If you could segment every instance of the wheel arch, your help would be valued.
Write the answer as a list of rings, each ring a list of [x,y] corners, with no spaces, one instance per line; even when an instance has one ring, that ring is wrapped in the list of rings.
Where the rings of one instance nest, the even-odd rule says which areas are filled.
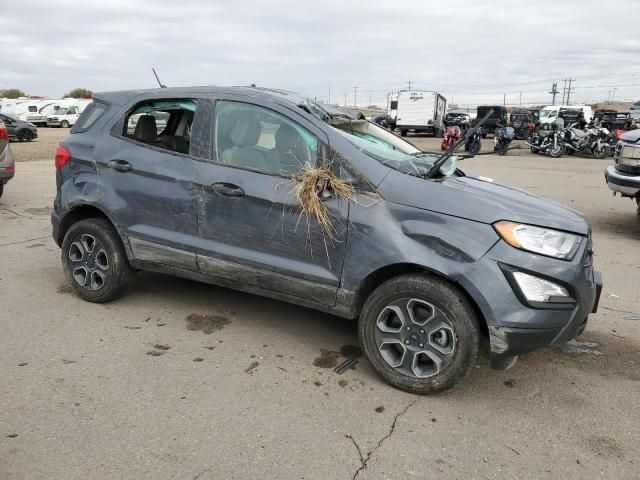
[[[450,284],[459,291],[469,302],[472,306],[479,320],[482,333],[487,337],[489,334],[487,321],[479,305],[470,293],[458,282],[443,273],[422,265],[409,263],[399,263],[384,266],[370,273],[366,276],[357,292],[355,301],[356,315],[359,316],[365,301],[376,288],[391,279],[402,275],[413,274],[422,274],[436,277]]]
[[[91,218],[103,218],[112,225],[120,237],[126,251],[128,257],[132,259],[132,253],[129,243],[122,227],[106,212],[101,208],[92,204],[81,204],[73,207],[64,214],[61,219],[57,237],[55,240],[59,247],[61,246],[65,236],[70,227],[79,221]]]

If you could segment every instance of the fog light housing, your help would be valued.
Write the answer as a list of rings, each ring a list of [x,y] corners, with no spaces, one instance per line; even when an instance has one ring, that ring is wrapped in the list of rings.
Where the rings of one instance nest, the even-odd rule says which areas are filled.
[[[546,303],[555,298],[563,297],[567,300],[571,298],[568,292],[564,287],[544,279],[521,272],[513,272],[512,274],[517,284],[525,298],[530,302],[542,303]]]

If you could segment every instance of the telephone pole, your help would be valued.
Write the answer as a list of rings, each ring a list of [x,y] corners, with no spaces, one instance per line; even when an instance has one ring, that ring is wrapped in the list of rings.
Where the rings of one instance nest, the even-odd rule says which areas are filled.
[[[348,106],[347,105],[347,89],[345,89],[344,92],[344,107]]]
[[[572,81],[576,79],[569,78],[568,82],[569,80],[567,95],[566,105],[569,105],[570,103],[571,85]]]
[[[329,81],[328,98],[328,103],[330,106],[331,102],[331,82]]]
[[[354,97],[354,106],[358,105],[357,104],[357,86],[355,86],[353,87]]]
[[[411,91],[411,85],[412,81],[408,81],[408,91]]]
[[[519,107],[523,106],[522,105],[522,91],[520,91],[519,94]]]
[[[565,103],[566,91],[566,87],[567,79],[563,79],[563,92],[562,105],[566,104]]]
[[[552,105],[555,105],[555,102],[556,96],[558,92],[557,88],[557,84],[558,83],[554,82],[552,88],[552,89],[549,93],[553,95],[552,100]]]

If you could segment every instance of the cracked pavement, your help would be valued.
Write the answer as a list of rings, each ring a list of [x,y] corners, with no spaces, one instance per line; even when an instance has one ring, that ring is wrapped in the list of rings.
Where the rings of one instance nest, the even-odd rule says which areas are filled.
[[[638,241],[640,237],[631,202],[612,197],[602,179],[603,161],[568,157],[559,161],[517,152],[504,157],[485,156],[465,161],[462,167],[545,195],[584,211],[593,223],[597,265],[606,279],[599,312],[593,316],[581,340],[603,355],[590,354],[588,349],[545,349],[522,357],[510,371],[490,371],[484,358],[462,385],[435,397],[418,397],[390,388],[377,377],[365,359],[339,376],[316,359],[358,342],[355,324],[307,309],[228,290],[159,275],[139,274],[127,297],[104,306],[86,303],[72,295],[62,275],[59,250],[51,239],[47,211],[55,191],[53,160],[18,162],[17,173],[0,200],[0,372],[0,479],[91,479],[95,478],[256,479],[559,478],[638,478],[640,442],[640,320],[627,320],[640,312]],[[62,131],[43,129],[39,142],[50,142],[49,158]],[[438,139],[412,138],[426,148],[439,149]],[[22,144],[11,144],[20,161]]]

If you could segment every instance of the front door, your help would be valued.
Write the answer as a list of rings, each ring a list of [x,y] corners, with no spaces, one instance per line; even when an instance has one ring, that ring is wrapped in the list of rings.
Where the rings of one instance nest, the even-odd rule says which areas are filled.
[[[331,231],[321,228],[316,219],[300,213],[300,205],[294,193],[297,185],[296,177],[306,169],[317,167],[320,157],[328,153],[327,140],[323,132],[300,115],[277,105],[265,106],[258,104],[230,100],[217,101],[213,113],[213,139],[211,162],[199,163],[196,181],[200,190],[198,197],[198,220],[201,242],[197,264],[203,273],[266,290],[302,298],[324,305],[334,305],[341,277],[347,233],[348,202],[340,198],[328,198],[324,203],[331,217]]]

